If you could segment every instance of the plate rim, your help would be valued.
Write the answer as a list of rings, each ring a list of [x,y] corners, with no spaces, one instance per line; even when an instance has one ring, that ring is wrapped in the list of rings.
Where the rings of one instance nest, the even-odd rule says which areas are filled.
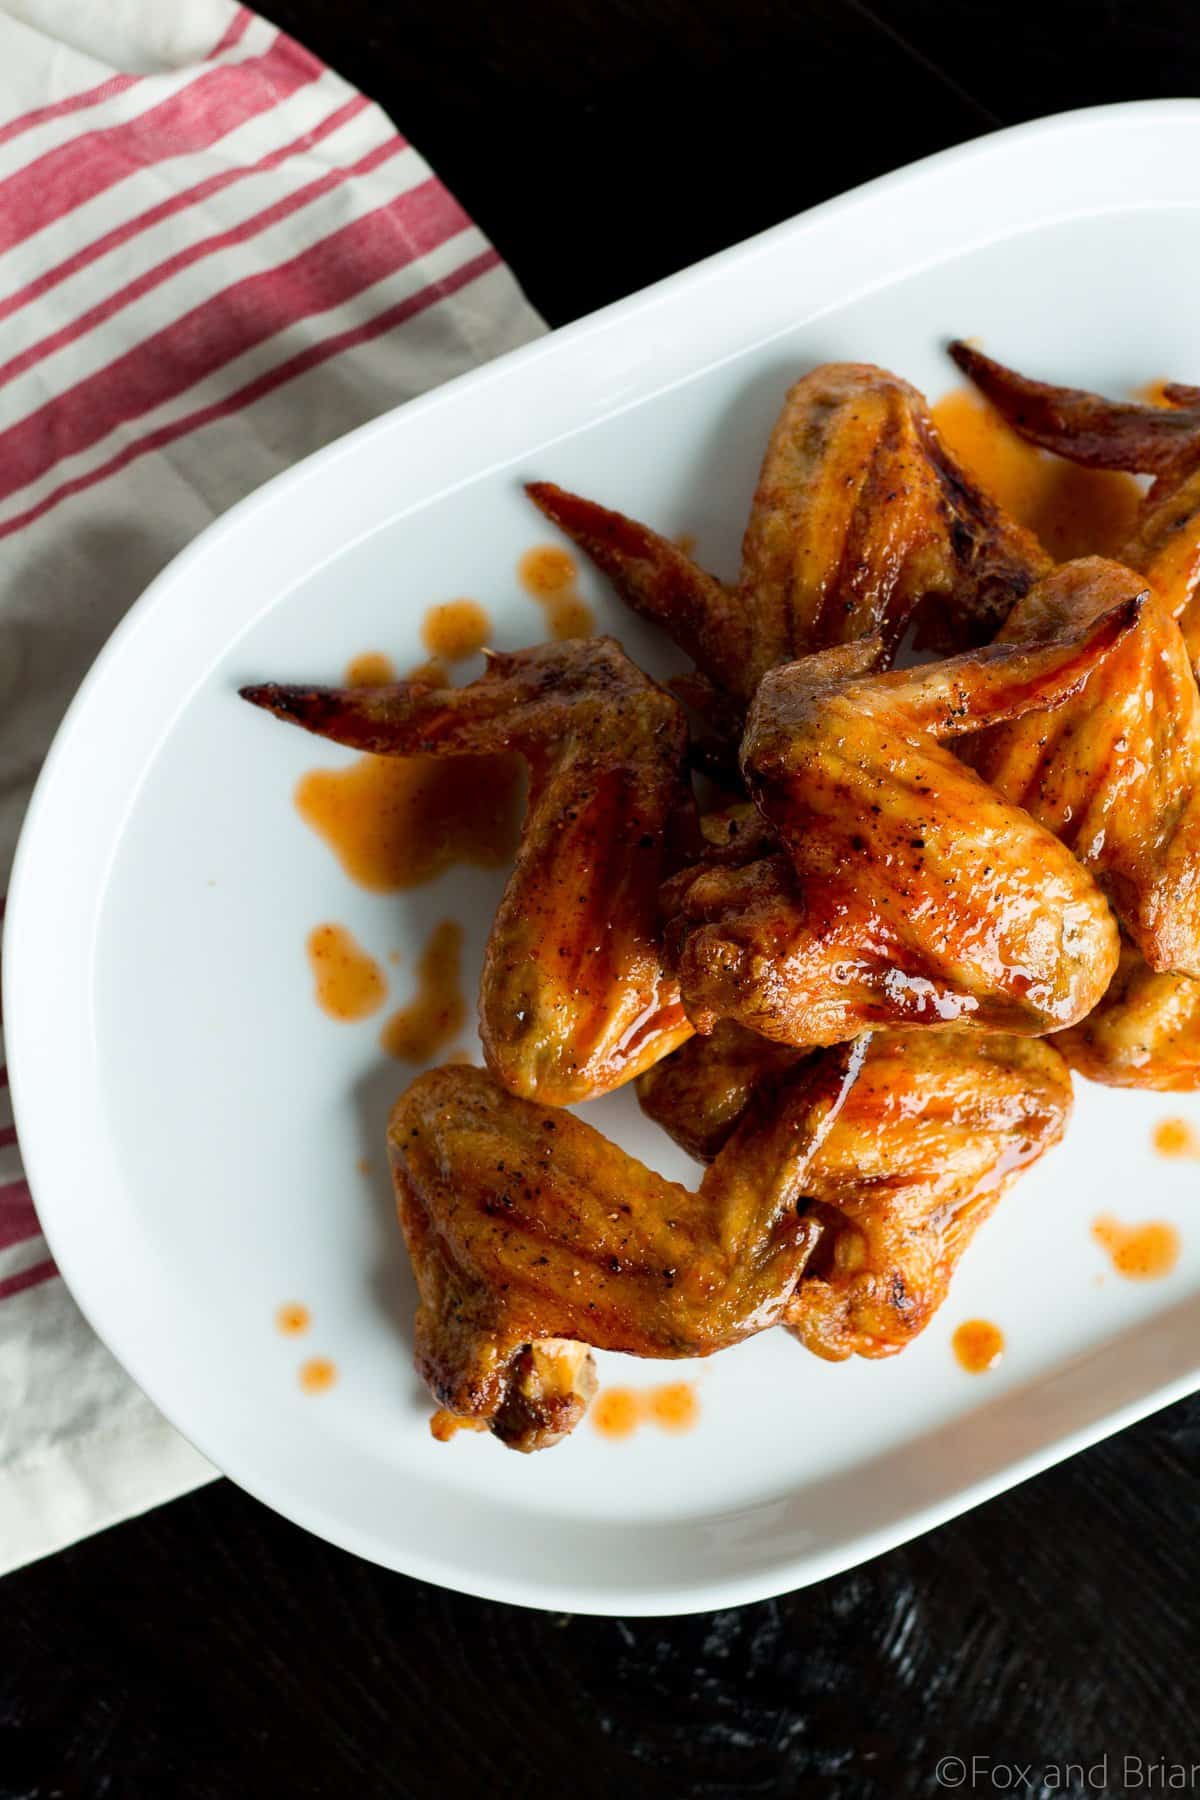
[[[1126,102],[1059,113],[972,139],[860,185],[378,416],[294,465],[231,507],[178,553],[135,601],[97,655],[58,727],[24,816],[13,863],[4,928],[3,1003],[12,1105],[26,1174],[49,1250],[88,1324],[165,1417],[219,1469],[227,1463],[175,1416],[169,1398],[160,1395],[154,1370],[137,1372],[122,1351],[119,1322],[93,1316],[88,1272],[72,1243],[69,1213],[58,1214],[39,1094],[39,1050],[47,1083],[53,1082],[52,1059],[39,1045],[39,999],[34,958],[22,952],[37,939],[38,890],[43,841],[53,850],[51,811],[61,783],[69,784],[78,723],[147,620],[170,607],[182,575],[246,529],[252,520],[392,429],[400,416],[413,425],[498,381],[511,380],[616,325],[644,318],[658,307],[789,243],[814,224],[936,176],[941,171],[997,159],[999,165],[1033,142],[1165,124],[1186,126],[1200,142],[1200,99]],[[482,1598],[552,1610],[635,1616],[684,1614],[770,1597],[854,1566],[948,1520],[1200,1387],[1200,1360],[1194,1369],[1155,1386],[933,1503],[919,1506],[860,1536],[849,1550],[839,1544],[738,1576],[707,1578],[698,1571],[686,1586],[595,1589],[558,1580],[533,1591],[526,1577],[477,1579],[410,1538],[399,1552],[292,1492],[282,1494],[241,1466],[226,1471],[237,1484],[277,1512],[345,1549],[405,1574]],[[1049,157],[1039,168],[1044,201],[1063,170]],[[95,896],[81,903],[92,933],[97,912]],[[896,267],[882,278],[886,285],[902,278],[905,271]],[[355,540],[350,534],[332,554],[343,554]],[[1047,223],[1048,205],[1030,226]],[[62,1103],[50,1090],[49,1107]]]

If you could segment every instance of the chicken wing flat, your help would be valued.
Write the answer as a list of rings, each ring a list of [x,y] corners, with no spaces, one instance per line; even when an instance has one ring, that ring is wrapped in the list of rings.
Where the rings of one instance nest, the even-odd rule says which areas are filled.
[[[1003,797],[1024,808],[1071,849],[1102,886],[1124,928],[1152,969],[1200,975],[1200,696],[1181,634],[1160,596],[1148,590],[1136,625],[1076,695],[1055,711],[1025,717],[979,734],[963,751],[964,757]],[[1141,577],[1116,564],[1092,557],[1065,566],[1019,601],[997,641],[1014,644],[1043,638],[1055,631],[1086,627],[1141,584]]]
[[[694,830],[694,808],[686,774],[686,723],[678,701],[640,672],[611,638],[541,645],[509,655],[494,655],[481,679],[458,690],[416,682],[348,689],[267,685],[243,689],[246,700],[323,737],[368,753],[398,756],[457,756],[507,749],[522,753],[530,768],[529,801],[516,863],[492,926],[480,988],[480,1029],[488,1064],[512,1091],[563,1106],[599,1094],[629,1079],[691,1034],[675,983],[663,970],[658,911],[658,888],[672,865],[676,835]]]
[[[1184,975],[1155,973],[1132,946],[1124,945],[1116,976],[1100,1003],[1079,1025],[1056,1036],[1054,1041],[1072,1067],[1089,1078],[1108,1085],[1170,1091],[1190,1091],[1200,1088],[1200,981]]]
[[[994,646],[912,670],[872,675],[870,642],[828,650],[766,674],[749,712],[741,762],[750,791],[787,852],[736,868],[701,866],[675,876],[664,890],[668,945],[689,1016],[703,1033],[727,1017],[773,1040],[803,1046],[828,1045],[881,1025],[929,1026],[967,1020],[977,1027],[1036,1035],[1074,1024],[1096,1005],[1117,966],[1119,933],[1093,878],[1046,829],[1001,797],[937,741],[1063,701],[1132,630],[1141,605],[1133,591],[1102,616],[1034,645]]]
[[[746,704],[768,669],[814,650],[878,633],[892,651],[920,606],[935,642],[982,642],[993,633],[1015,601],[1051,564],[1034,537],[1010,519],[956,464],[933,425],[923,398],[910,384],[871,364],[823,364],[791,387],[767,448],[744,541],[741,577],[732,591],[700,569],[678,547],[641,524],[545,482],[527,489],[539,508],[593,560],[634,610],[664,627],[716,685]]]
[[[503,1440],[526,1451],[554,1441],[578,1419],[587,1403],[588,1359],[564,1355],[563,1341],[663,1358],[709,1354],[779,1322],[818,1234],[799,1206],[812,1157],[823,1143],[859,1072],[865,1044],[807,1060],[774,1091],[768,1111],[749,1109],[694,1192],[654,1174],[577,1117],[514,1096],[486,1071],[460,1066],[431,1070],[413,1084],[394,1107],[387,1137],[398,1211],[418,1286],[416,1363],[441,1405],[461,1419],[484,1421]]]
[[[944,1301],[955,1268],[975,1232],[1013,1181],[1064,1134],[1072,1102],[1069,1069],[1049,1042],[948,1027],[919,1033],[882,1031],[873,1035],[858,1079],[825,1140],[809,1164],[805,1185],[809,1211],[820,1223],[821,1235],[784,1315],[786,1325],[816,1354],[832,1359],[893,1354],[913,1339]],[[677,1142],[704,1161],[719,1153],[751,1103],[769,1107],[771,1088],[804,1057],[724,1022],[709,1038],[695,1038],[638,1080],[641,1105]]]
[[[1120,560],[1144,574],[1181,624],[1193,664],[1200,656],[1200,389],[1168,382],[1161,389],[1164,406],[1112,401],[1083,390],[1054,386],[1024,377],[963,342],[954,342],[948,352],[1012,428],[1033,443],[1083,465],[1151,474],[1156,477],[1140,508],[1133,536],[1120,552]]]

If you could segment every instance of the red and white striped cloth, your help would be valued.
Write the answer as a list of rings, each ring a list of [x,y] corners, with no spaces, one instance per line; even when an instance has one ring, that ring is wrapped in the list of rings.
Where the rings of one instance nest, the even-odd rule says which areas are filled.
[[[6,879],[22,814],[51,735],[95,652],[151,577],[214,516],[280,469],[380,411],[535,335],[542,327],[495,252],[384,114],[282,32],[232,0],[0,0],[0,890]],[[193,1486],[213,1471],[152,1409],[90,1333],[53,1268],[22,1173],[4,1073],[0,1090],[0,1573]]]

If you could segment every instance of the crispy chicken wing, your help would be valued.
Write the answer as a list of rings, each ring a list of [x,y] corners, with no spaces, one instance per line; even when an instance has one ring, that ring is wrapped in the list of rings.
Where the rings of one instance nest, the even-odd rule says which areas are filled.
[[[807,1060],[773,1091],[769,1110],[750,1108],[694,1192],[654,1174],[577,1117],[512,1095],[488,1072],[460,1066],[435,1069],[417,1079],[394,1107],[387,1136],[398,1211],[419,1288],[416,1363],[440,1403],[460,1418],[482,1420],[514,1448],[536,1449],[569,1431],[586,1404],[587,1359],[565,1359],[560,1340],[661,1358],[709,1354],[780,1321],[817,1236],[800,1205],[810,1165],[859,1074],[865,1044]],[[540,1393],[530,1378],[530,1365],[541,1365]]]
[[[1133,536],[1121,551],[1120,560],[1144,574],[1180,622],[1193,664],[1200,656],[1200,389],[1170,382],[1161,389],[1165,406],[1111,401],[1083,390],[1054,386],[1019,375],[963,342],[949,345],[950,356],[1017,432],[1036,444],[1083,465],[1151,474],[1156,477],[1142,504]]]
[[[1071,1066],[1087,1077],[1104,1084],[1167,1091],[1189,1091],[1200,1088],[1200,981],[1185,975],[1154,973],[1131,945],[1123,945],[1117,974],[1098,1006],[1079,1024],[1053,1038]]]
[[[1090,678],[1082,691],[1053,712],[1030,715],[981,733],[963,751],[964,758],[1005,798],[1022,807],[1059,838],[1098,879],[1126,931],[1153,969],[1200,975],[1200,696],[1181,634],[1160,597],[1150,590],[1135,627]],[[1015,644],[1044,638],[1055,631],[1086,627],[1141,584],[1140,578],[1116,564],[1089,557],[1063,567],[1017,603],[997,642]]]
[[[751,793],[787,851],[738,868],[701,866],[673,877],[664,890],[668,945],[690,1018],[703,1033],[727,1017],[777,1041],[809,1046],[834,1043],[875,1025],[929,1026],[967,1019],[978,1027],[1037,1035],[1078,1022],[1101,997],[1118,962],[1117,927],[1093,879],[1048,831],[999,796],[937,741],[1057,703],[1072,694],[1129,632],[1141,606],[1135,585],[1118,605],[1081,627],[1076,623],[1037,645],[995,646],[908,671],[870,674],[871,642],[824,651],[766,674],[749,712],[741,762]]]
[[[769,668],[813,650],[878,633],[894,649],[918,607],[928,610],[933,641],[980,642],[992,634],[1013,603],[1051,564],[1034,537],[1007,517],[957,466],[933,425],[922,397],[910,384],[871,364],[823,364],[791,388],[769,442],[744,541],[741,577],[733,591],[702,571],[678,547],[631,519],[544,482],[529,486],[532,499],[605,573],[631,608],[663,626],[716,685],[746,703]]]
[[[951,1026],[923,1033],[879,1031],[871,1040],[861,1073],[824,1142],[810,1163],[804,1184],[810,1210],[822,1232],[784,1316],[786,1325],[814,1352],[828,1358],[887,1355],[902,1349],[926,1324],[944,1300],[957,1263],[977,1229],[1013,1181],[1064,1134],[1072,1099],[1069,1072],[1060,1054],[1046,1042]],[[643,1108],[690,1152],[708,1161],[726,1143],[750,1103],[768,1107],[773,1086],[804,1058],[724,1022],[710,1038],[695,1038],[638,1080]]]
[[[675,982],[663,972],[657,896],[680,834],[695,847],[694,808],[685,770],[686,727],[680,704],[633,665],[611,638],[543,645],[492,659],[484,676],[458,690],[413,681],[372,688],[337,689],[267,685],[242,690],[251,702],[333,741],[374,754],[452,756],[515,749],[530,765],[530,796],[516,864],[493,923],[481,983],[480,1026],[487,1061],[510,1090],[562,1106],[607,1091],[635,1075],[690,1034]]]

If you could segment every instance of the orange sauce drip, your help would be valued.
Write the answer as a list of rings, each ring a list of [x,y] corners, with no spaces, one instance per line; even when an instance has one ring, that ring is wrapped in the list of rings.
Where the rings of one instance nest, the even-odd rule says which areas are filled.
[[[970,389],[952,390],[932,408],[932,418],[952,452],[968,472],[1002,507],[1037,536],[1049,552],[1061,561],[1088,554],[1115,556],[1132,532],[1142,493],[1134,479],[1125,473],[1082,468],[1025,442],[1006,424],[995,409]]]
[[[334,1385],[337,1379],[338,1371],[332,1360],[322,1357],[314,1357],[304,1363],[299,1372],[300,1385],[305,1392],[313,1394],[326,1391]]]
[[[418,992],[410,1004],[393,1014],[383,1027],[380,1042],[385,1051],[402,1060],[417,1063],[429,1062],[462,1029],[467,1013],[461,985],[462,926],[449,919],[437,924],[417,964]]]
[[[1125,1226],[1109,1215],[1103,1215],[1093,1224],[1093,1237],[1110,1254],[1116,1272],[1130,1280],[1149,1280],[1164,1277],[1176,1266],[1180,1253],[1180,1239],[1178,1231],[1172,1225],[1162,1222],[1151,1222],[1136,1226]]]
[[[311,1322],[311,1316],[308,1308],[301,1303],[291,1302],[280,1306],[277,1310],[275,1317],[276,1328],[284,1335],[291,1336],[300,1335],[307,1330]]]
[[[450,675],[445,665],[438,657],[432,657],[412,667],[405,672],[404,680],[436,687],[450,686]]]
[[[433,880],[457,863],[492,868],[503,866],[515,852],[520,820],[520,762],[505,755],[436,759],[364,755],[345,768],[311,770],[299,782],[294,800],[303,819],[330,846],[350,879],[373,892],[408,890]]]
[[[353,687],[370,687],[386,685],[396,680],[394,665],[389,657],[382,652],[368,651],[358,655],[351,660],[345,672],[345,685]]]
[[[1003,1354],[1005,1347],[1004,1333],[994,1324],[981,1318],[965,1322],[957,1328],[952,1339],[952,1346],[956,1359],[965,1371],[975,1374],[986,1372],[995,1366]]]
[[[387,991],[386,977],[376,960],[360,946],[345,927],[334,924],[323,924],[314,928],[306,941],[318,1004],[329,1016],[342,1022],[352,1022],[369,1016],[381,1006]]]
[[[429,1423],[431,1435],[439,1442],[447,1442],[461,1431],[482,1431],[487,1429],[486,1420],[463,1418],[444,1409],[438,1409],[431,1417]]]
[[[422,640],[433,656],[451,662],[463,660],[482,650],[492,633],[491,619],[485,609],[475,601],[463,598],[432,606],[426,612],[422,627]]]
[[[1181,1159],[1200,1159],[1200,1136],[1187,1120],[1179,1118],[1170,1118],[1162,1121],[1156,1126],[1152,1135],[1153,1148],[1162,1156]]]
[[[594,630],[594,615],[588,603],[577,591],[577,567],[573,558],[567,551],[555,544],[533,547],[523,555],[518,564],[518,576],[526,592],[541,605],[545,614],[549,637],[556,641],[589,636]]]
[[[590,1415],[595,1429],[606,1437],[617,1439],[632,1436],[642,1423],[651,1423],[668,1432],[681,1433],[692,1428],[699,1417],[699,1403],[693,1387],[687,1382],[674,1382],[643,1390],[615,1387],[605,1388],[594,1402]]]

